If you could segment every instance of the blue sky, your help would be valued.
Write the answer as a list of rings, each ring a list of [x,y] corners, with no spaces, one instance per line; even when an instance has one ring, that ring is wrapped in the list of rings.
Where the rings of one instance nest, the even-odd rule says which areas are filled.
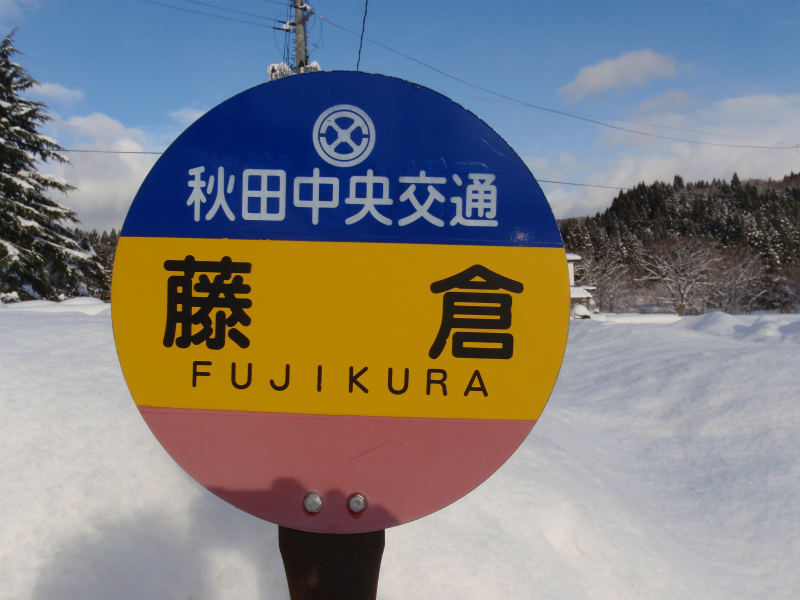
[[[800,2],[775,0],[607,1],[370,0],[360,70],[397,76],[428,86],[460,102],[496,129],[528,164],[537,179],[623,188],[682,175],[687,180],[739,177],[779,178],[800,168],[800,125]],[[15,28],[19,60],[42,85],[30,95],[45,101],[54,120],[45,131],[67,149],[162,151],[193,119],[231,96],[266,80],[266,65],[281,61],[286,36],[271,26],[287,12],[280,0],[157,0],[173,8],[137,0],[0,0],[0,34]],[[119,228],[133,196],[156,156],[70,153],[71,167],[44,166],[79,188],[61,200],[77,211],[85,228]],[[310,33],[311,57],[327,70],[353,70],[358,61],[359,37],[340,28],[360,33],[365,2],[316,0]],[[541,182],[557,217],[592,214],[609,206],[616,190]],[[570,113],[650,135],[627,132],[509,100]],[[369,41],[374,40],[435,69],[420,64]]]

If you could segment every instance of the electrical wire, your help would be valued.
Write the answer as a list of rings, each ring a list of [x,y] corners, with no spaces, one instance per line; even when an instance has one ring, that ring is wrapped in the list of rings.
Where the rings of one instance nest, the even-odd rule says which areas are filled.
[[[133,154],[156,155],[161,155],[165,152],[161,151],[124,151],[102,150],[78,149],[63,149],[59,152],[84,153],[115,154]]]
[[[284,62],[288,65],[292,63],[291,57],[293,48],[288,35],[284,35]],[[286,24],[291,23],[293,18],[291,5],[286,3],[284,5]]]
[[[61,149],[60,152],[75,153],[87,153],[110,154],[124,155],[128,154],[151,155],[163,155],[164,151],[125,151],[103,150],[79,149]],[[590,184],[573,182],[550,180],[535,178],[538,183],[545,183],[574,186],[625,191],[630,191],[635,188],[611,186],[596,184]],[[691,195],[703,195],[708,193],[700,190],[696,191],[690,190],[680,190],[680,194]]]
[[[488,89],[448,73],[440,69],[377,41],[364,36],[364,30],[368,0],[366,0],[364,17],[361,34],[353,31],[319,15],[320,22],[326,21],[335,27],[360,38],[359,56],[357,70],[360,66],[361,45],[364,39],[389,51],[453,80],[488,94],[501,98],[514,104],[528,107],[533,109],[580,120],[619,131],[653,138],[707,146],[752,149],[779,150],[794,150],[800,153],[800,144],[789,144],[774,141],[693,129],[606,117],[583,115],[537,105]],[[600,120],[637,124],[646,126],[747,140],[752,140],[781,145],[773,146],[719,143],[668,136],[617,126]],[[210,17],[262,27],[270,26],[170,5],[152,0],[140,0],[143,2]],[[184,0],[196,4],[269,20],[268,18],[195,0]],[[264,0],[271,3],[286,6],[285,2],[274,0]],[[290,62],[290,56],[285,55],[286,62]]]
[[[319,20],[319,35],[317,41],[317,43],[309,42],[316,50],[320,50],[324,48],[323,22]],[[312,29],[316,29],[313,25],[316,25],[317,21],[315,18],[312,22]],[[307,28],[307,33],[309,30]]]
[[[270,28],[270,26],[259,23],[217,15],[211,13],[203,12],[187,8],[166,4],[152,0],[139,0],[142,2],[169,8],[181,11],[215,18],[228,21],[246,24],[266,28]]]
[[[284,48],[282,49],[279,45],[278,38],[277,40],[278,33],[275,32],[279,29],[274,27],[273,36],[273,40],[275,44],[276,49],[281,55],[281,56],[285,58],[285,36],[284,39]],[[276,23],[280,22],[278,16],[274,20],[275,24]]]
[[[359,47],[357,65],[356,71],[360,71],[360,63],[362,51],[365,29],[365,24],[367,15],[368,7],[368,0],[365,0],[365,7],[364,14],[362,22],[362,28]]]
[[[722,147],[783,150],[794,149],[800,153],[800,145],[786,145],[782,142],[665,125],[607,117],[578,114],[536,105],[474,84],[372,39],[365,37],[365,24],[368,8],[368,0],[366,0],[361,35],[353,31],[319,15],[321,32],[325,21],[335,27],[360,38],[357,70],[359,70],[364,38],[372,43],[448,78],[483,92],[497,97],[508,103],[581,120],[601,126],[620,131],[648,137],[694,144]],[[766,143],[783,144],[779,146],[766,146],[718,143],[672,137],[616,126],[598,119],[646,126],[747,140],[761,141]],[[258,23],[225,17],[166,4],[152,0],[140,0],[143,2],[225,20],[263,27],[269,26]],[[539,183],[546,183],[627,191],[632,188],[539,179]],[[262,19],[270,21],[269,18],[194,0],[184,0],[190,3]],[[85,150],[69,149],[65,152],[101,153],[112,154],[143,154],[158,155],[162,152]],[[284,49],[284,57],[288,62],[291,51],[288,40]],[[268,2],[290,8],[287,3],[276,0],[264,0]],[[492,99],[475,97],[469,97],[478,100],[500,102]],[[274,24],[278,19],[272,19]]]
[[[786,150],[799,149],[800,145],[796,144],[777,146],[767,146],[718,143],[672,137],[621,127],[592,118],[569,112],[537,105],[488,89],[460,78],[372,39],[364,37],[368,41],[455,81],[481,91],[510,101],[519,105],[526,106],[538,110],[581,120],[604,127],[620,131],[654,138],[708,146],[755,149]],[[319,15],[320,20],[326,20],[330,25],[356,36],[360,35]]]
[[[570,182],[547,180],[535,178],[538,183],[546,183],[568,185],[574,186],[587,187],[609,189],[620,190],[624,191],[628,191],[632,188],[619,187],[613,186],[609,186],[594,184],[590,184]]]
[[[162,155],[164,152],[156,151],[125,151],[103,150],[81,149],[62,149],[61,152],[74,153],[86,153],[109,154],[119,154],[117,155],[128,154],[155,155]],[[542,183],[547,183],[599,188],[621,190],[626,191],[631,188],[627,188],[579,183],[537,179],[537,182]]]
[[[260,15],[252,13],[245,12],[216,5],[211,4],[197,0],[183,0],[186,2],[225,11],[234,13],[266,20],[272,20],[267,17]]]
[[[672,126],[654,123],[623,119],[612,117],[577,113],[573,113],[577,115],[609,121],[642,125],[657,128],[666,129],[711,135],[723,137],[777,144],[785,144],[785,142],[774,140],[729,134],[706,130],[702,130]],[[454,97],[464,98],[481,101],[497,103],[514,106],[519,106],[519,103],[515,101],[504,100],[459,94],[450,94]],[[800,146],[786,146],[791,147],[800,148]]]

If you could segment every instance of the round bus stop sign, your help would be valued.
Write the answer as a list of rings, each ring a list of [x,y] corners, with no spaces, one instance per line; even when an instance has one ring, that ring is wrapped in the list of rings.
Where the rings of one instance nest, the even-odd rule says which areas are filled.
[[[290,77],[252,88],[220,104],[188,128],[155,164],[136,195],[122,229],[114,268],[112,314],[117,351],[129,389],[145,421],[171,456],[204,487],[248,513],[290,528],[321,532],[355,533],[381,529],[426,516],[472,491],[507,460],[534,426],[555,384],[567,338],[569,294],[565,254],[554,217],[533,175],[506,142],[474,114],[436,92],[400,79],[353,72],[322,72]]]

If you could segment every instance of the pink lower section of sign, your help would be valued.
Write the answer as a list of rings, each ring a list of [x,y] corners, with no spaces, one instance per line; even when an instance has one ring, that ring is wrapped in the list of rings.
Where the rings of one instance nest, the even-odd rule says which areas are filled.
[[[513,453],[533,427],[535,421],[363,417],[287,414],[139,407],[146,422],[169,454],[199,483],[233,505],[260,518],[289,528],[328,533],[356,533],[387,528],[426,516],[464,496],[495,472]],[[323,508],[312,515],[303,509],[303,499],[311,491],[322,496]],[[367,508],[357,515],[348,510],[347,499],[356,492],[367,498]]]

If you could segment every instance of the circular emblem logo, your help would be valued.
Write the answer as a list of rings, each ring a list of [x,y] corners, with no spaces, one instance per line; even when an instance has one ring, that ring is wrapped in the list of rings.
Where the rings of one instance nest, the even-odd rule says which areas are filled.
[[[336,105],[324,111],[318,118],[314,126],[313,135],[314,146],[320,157],[329,164],[340,167],[348,167],[357,165],[367,158],[373,149],[375,142],[375,128],[371,119],[364,111],[357,107],[350,105]]]

